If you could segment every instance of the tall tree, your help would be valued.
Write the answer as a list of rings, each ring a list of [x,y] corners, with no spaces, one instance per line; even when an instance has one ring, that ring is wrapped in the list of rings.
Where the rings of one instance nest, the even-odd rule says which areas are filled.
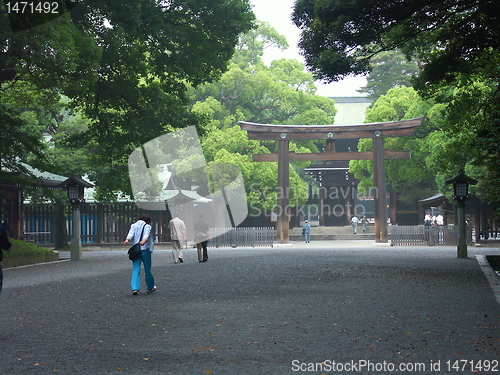
[[[316,89],[312,75],[305,71],[305,67],[297,60],[282,59],[271,62],[270,67],[263,64],[261,57],[266,47],[272,46],[284,49],[288,46],[286,39],[266,23],[260,23],[259,27],[241,36],[229,70],[222,77],[219,81],[203,85],[191,92],[191,101],[195,103],[215,99],[222,105],[226,112],[218,112],[217,115],[237,115],[248,121],[267,123],[297,123],[294,118],[305,111],[316,110],[317,117],[316,124],[327,123],[332,123],[335,115],[334,101],[330,99],[316,96]]]
[[[436,174],[438,170],[436,163],[429,165],[428,161],[434,158],[442,160],[444,156],[437,152],[431,152],[428,141],[427,133],[436,130],[427,122],[418,132],[417,136],[406,138],[388,138],[384,140],[384,148],[391,150],[402,150],[411,151],[412,159],[390,160],[385,161],[388,191],[397,194],[398,198],[405,203],[412,204],[418,199],[422,199],[433,195],[437,189]],[[386,94],[381,96],[366,112],[366,123],[377,122],[396,121],[426,116],[431,108],[431,104],[427,103],[420,98],[414,88],[402,87],[392,88]],[[360,179],[360,187],[369,190],[373,185],[373,164],[371,160],[350,161],[350,170],[356,178]],[[373,145],[372,139],[361,139],[358,146],[359,151],[366,151],[372,149]]]
[[[408,57],[421,62],[421,71],[413,81],[414,86],[423,98],[433,97],[436,102],[444,104],[442,130],[458,139],[468,137],[470,146],[465,159],[457,152],[457,160],[463,161],[459,168],[465,168],[472,163],[483,167],[475,171],[487,171],[475,177],[481,180],[489,179],[488,184],[482,184],[484,193],[500,208],[500,196],[495,193],[500,187],[500,166],[498,162],[500,135],[496,129],[500,121],[500,101],[498,97],[500,90],[499,58],[500,40],[500,2],[493,0],[460,0],[415,2],[410,0],[381,2],[374,0],[356,0],[347,2],[336,0],[296,0],[293,18],[295,23],[302,31],[300,43],[308,66],[318,78],[328,81],[334,81],[351,74],[363,74],[369,72],[372,57],[382,52],[400,49]]]
[[[416,61],[408,61],[402,53],[398,51],[388,51],[382,52],[373,57],[371,61],[371,70],[367,77],[367,84],[358,91],[362,93],[367,93],[369,98],[374,102],[382,95],[387,93],[389,89],[400,86],[412,87],[412,78],[418,75],[419,69]]]
[[[246,135],[237,125],[238,120],[266,123],[283,124],[332,124],[336,111],[334,101],[328,98],[315,95],[316,89],[312,75],[306,72],[303,65],[296,60],[279,59],[274,61],[267,67],[260,58],[265,48],[270,45],[286,47],[286,40],[267,24],[262,24],[259,28],[241,36],[239,44],[229,69],[219,81],[201,86],[190,93],[194,112],[207,121],[205,128],[207,133],[202,143],[205,155],[210,162],[233,162],[241,168],[245,182],[248,202],[253,213],[264,210],[268,212],[275,207],[277,194],[276,185],[277,163],[251,163],[251,153],[268,153],[276,150],[276,141],[249,141]],[[307,198],[307,185],[302,176],[303,172],[290,167],[291,204],[303,204]],[[318,151],[313,141],[306,141],[299,144],[291,142],[290,149],[299,152]],[[306,162],[301,165],[302,169],[310,163]]]
[[[401,48],[405,54],[420,57],[425,64],[425,75],[428,82],[437,82],[456,72],[472,73],[476,65],[500,46],[499,33],[500,4],[494,0],[460,0],[415,2],[409,0],[397,1],[355,0],[347,2],[336,0],[321,1],[317,0],[298,0],[295,4],[293,16],[294,23],[303,31],[299,45],[304,52],[307,65],[321,78],[328,80],[337,80],[347,75],[365,73],[369,72],[371,58],[378,53]]]
[[[191,124],[197,120],[190,115],[184,95],[187,85],[195,85],[216,79],[225,70],[232,55],[240,33],[248,31],[252,27],[254,18],[247,0],[179,0],[164,2],[149,0],[89,0],[81,2],[70,11],[49,22],[21,31],[12,31],[5,14],[0,16],[0,45],[2,52],[0,59],[0,69],[14,69],[15,75],[0,87],[5,91],[22,80],[30,82],[40,90],[50,90],[64,94],[70,99],[68,106],[74,110],[78,110],[91,120],[86,131],[72,138],[71,143],[83,146],[92,141],[95,145],[91,156],[96,167],[92,177],[98,184],[102,196],[109,197],[118,190],[130,191],[126,170],[127,157],[133,148],[169,130]]]

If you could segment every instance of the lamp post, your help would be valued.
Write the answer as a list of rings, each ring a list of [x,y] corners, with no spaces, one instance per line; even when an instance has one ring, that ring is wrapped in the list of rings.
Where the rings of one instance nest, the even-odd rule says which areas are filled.
[[[469,184],[475,185],[477,181],[471,178],[467,177],[463,171],[461,171],[454,177],[446,181],[446,184],[453,184],[454,190],[454,198],[457,202],[457,216],[458,232],[457,255],[458,258],[467,258],[466,226],[465,219],[465,200],[468,199],[468,188]]]
[[[68,193],[68,201],[73,207],[72,234],[72,239],[70,247],[70,260],[82,260],[81,231],[80,203],[84,202],[84,188],[88,187],[92,187],[94,186],[90,183],[77,176],[72,176],[62,183],[60,186],[66,188]]]

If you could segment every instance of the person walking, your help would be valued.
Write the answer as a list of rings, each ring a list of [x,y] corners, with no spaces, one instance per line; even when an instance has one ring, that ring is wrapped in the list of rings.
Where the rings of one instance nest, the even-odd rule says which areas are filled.
[[[353,233],[356,234],[357,234],[357,228],[359,220],[357,217],[358,216],[353,216],[351,220],[351,224],[353,228]]]
[[[310,243],[310,237],[311,227],[308,220],[305,220],[302,231],[304,236],[305,236],[305,243]]]
[[[1,295],[3,284],[3,273],[1,265],[1,261],[3,260],[3,250],[8,251],[12,250],[11,249],[12,244],[9,240],[8,236],[8,232],[3,225],[0,225],[0,293]]]
[[[145,214],[141,214],[136,222],[132,224],[128,234],[123,244],[125,245],[129,244],[132,240],[132,244],[140,243],[141,247],[141,253],[139,257],[133,261],[133,265],[131,281],[131,286],[133,295],[137,295],[140,290],[140,281],[141,261],[144,267],[145,278],[147,289],[147,293],[150,294],[156,291],[155,281],[151,271],[152,262],[152,258],[151,256],[154,250],[152,229],[150,217]]]
[[[431,214],[427,214],[424,218],[424,236],[426,243],[427,241],[430,246],[431,240],[431,239],[430,235],[432,223],[433,223],[433,219]]]
[[[172,253],[174,260],[174,264],[183,263],[183,250],[182,241],[186,241],[187,237],[186,236],[186,227],[184,222],[179,217],[179,213],[175,213],[173,219],[169,223],[169,228],[171,236],[172,246]]]
[[[194,224],[195,240],[197,248],[198,261],[200,263],[208,261],[208,256],[207,245],[210,238],[210,231],[207,223],[204,219],[204,213],[200,213],[199,218]]]
[[[367,230],[367,226],[368,220],[366,216],[367,215],[364,215],[361,220],[362,226],[363,233],[364,232],[368,231]]]

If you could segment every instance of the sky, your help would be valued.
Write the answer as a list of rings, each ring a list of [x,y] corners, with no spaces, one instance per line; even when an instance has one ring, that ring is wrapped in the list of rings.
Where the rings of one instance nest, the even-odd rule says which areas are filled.
[[[249,0],[253,6],[253,10],[258,20],[267,22],[281,34],[285,36],[289,44],[289,48],[285,51],[281,51],[277,48],[270,48],[265,51],[263,58],[264,62],[268,64],[273,60],[283,58],[292,59],[296,59],[304,63],[304,59],[300,54],[297,45],[300,35],[300,30],[291,22],[291,15],[293,8],[294,0]],[[351,77],[341,81],[329,84],[324,84],[320,81],[317,82],[318,90],[316,94],[333,97],[358,96],[362,95],[355,90],[365,85],[367,80],[363,77]]]

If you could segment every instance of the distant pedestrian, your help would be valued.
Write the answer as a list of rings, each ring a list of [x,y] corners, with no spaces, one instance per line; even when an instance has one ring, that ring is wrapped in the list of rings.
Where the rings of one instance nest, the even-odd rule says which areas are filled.
[[[427,214],[424,219],[424,225],[427,226],[431,226],[433,222],[433,216],[431,214]]]
[[[310,237],[311,227],[308,220],[305,220],[305,223],[304,223],[302,232],[305,237],[305,243],[310,243]]]
[[[430,245],[431,238],[430,236],[430,232],[431,226],[433,222],[433,218],[431,214],[427,214],[424,218],[424,234],[425,242],[426,240],[429,244]]]
[[[156,291],[155,281],[151,272],[152,258],[151,256],[154,250],[152,229],[150,217],[144,214],[141,214],[138,219],[131,227],[124,243],[125,246],[132,241],[132,244],[140,243],[141,247],[141,255],[133,261],[133,266],[131,282],[131,286],[133,295],[137,295],[140,290],[140,278],[141,262],[143,263],[144,267],[146,285],[148,294],[152,293]]]
[[[169,223],[169,228],[171,236],[172,246],[172,253],[174,260],[174,264],[183,263],[183,242],[187,240],[186,233],[186,227],[184,221],[179,218],[179,213],[175,213],[173,219]]]
[[[442,226],[444,225],[444,217],[440,214],[436,216],[436,221],[437,225]]]
[[[11,249],[12,244],[9,240],[7,232],[2,224],[1,226],[0,224],[0,262],[3,260],[3,250],[8,251],[12,250]],[[2,290],[3,284],[3,273],[2,268],[0,263],[0,295]]]
[[[198,260],[200,263],[208,261],[208,256],[207,245],[210,238],[210,232],[209,227],[207,223],[204,219],[204,213],[200,213],[199,218],[194,224],[194,233],[195,237],[194,238],[196,243],[197,249]]]
[[[351,220],[351,224],[353,228],[353,233],[356,234],[357,234],[357,228],[359,220],[357,217],[358,216],[353,216]]]
[[[364,215],[361,220],[362,225],[362,229],[364,233],[365,232],[367,231],[367,227],[368,219],[366,216],[367,215]]]

